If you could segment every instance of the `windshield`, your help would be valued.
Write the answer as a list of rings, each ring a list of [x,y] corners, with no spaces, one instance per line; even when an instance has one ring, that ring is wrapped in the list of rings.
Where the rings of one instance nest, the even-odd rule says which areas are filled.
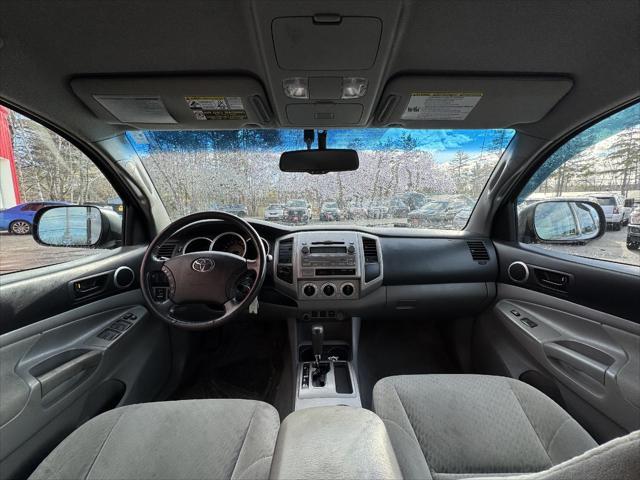
[[[497,162],[513,136],[514,130],[410,130],[392,128],[384,129],[328,130],[327,148],[353,148],[359,153],[360,165],[357,171],[313,175],[305,173],[287,173],[279,171],[279,156],[283,151],[305,149],[302,130],[169,131],[137,131],[128,133],[129,140],[144,164],[170,216],[174,220],[189,213],[232,205],[243,209],[242,216],[290,225],[331,222],[348,225],[391,227],[461,229],[467,223],[452,219],[463,210],[469,215]],[[411,219],[411,213],[433,203],[445,205],[462,197],[467,198],[468,202],[455,202],[456,210],[445,216]],[[266,212],[275,202],[286,205],[282,216],[266,216]],[[323,207],[343,210],[339,215],[319,215]],[[298,208],[306,211],[287,211],[287,208]]]

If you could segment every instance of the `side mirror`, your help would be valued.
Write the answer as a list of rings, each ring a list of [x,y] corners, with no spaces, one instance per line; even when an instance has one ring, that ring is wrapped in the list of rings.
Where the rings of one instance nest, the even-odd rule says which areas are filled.
[[[33,223],[33,237],[40,244],[47,246],[72,247],[82,247],[87,248],[94,247],[109,248],[119,245],[121,241],[122,223],[122,217],[115,212],[101,209],[94,206],[54,206],[42,208],[36,213]]]
[[[520,238],[525,243],[574,244],[583,244],[602,236],[606,230],[606,220],[604,212],[601,206],[594,201],[554,199],[537,202],[526,207],[519,213],[518,218]]]

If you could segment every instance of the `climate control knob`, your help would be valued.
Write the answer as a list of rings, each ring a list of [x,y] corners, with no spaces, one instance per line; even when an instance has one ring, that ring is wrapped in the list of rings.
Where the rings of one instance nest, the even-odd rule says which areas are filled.
[[[354,291],[355,290],[353,285],[349,283],[343,284],[341,288],[343,295],[348,296],[349,296],[353,295]]]
[[[316,289],[315,285],[311,284],[308,284],[303,287],[303,294],[304,292],[305,296],[310,297],[314,296],[316,293]]]
[[[322,287],[322,291],[325,296],[333,296],[335,293],[335,286],[332,284],[326,284]]]

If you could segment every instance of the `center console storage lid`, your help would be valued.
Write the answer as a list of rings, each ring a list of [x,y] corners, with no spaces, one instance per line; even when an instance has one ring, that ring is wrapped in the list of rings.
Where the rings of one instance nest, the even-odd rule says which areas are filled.
[[[272,464],[271,479],[286,479],[303,478],[311,480],[316,479],[360,478],[373,479],[390,479],[403,478],[383,421],[374,413],[366,409],[343,406],[309,408],[294,412],[285,419],[280,428]]]

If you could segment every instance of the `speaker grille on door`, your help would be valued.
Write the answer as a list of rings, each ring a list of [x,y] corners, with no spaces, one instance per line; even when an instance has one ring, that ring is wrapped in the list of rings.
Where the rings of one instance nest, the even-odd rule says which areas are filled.
[[[135,279],[135,275],[133,271],[130,267],[126,266],[121,266],[115,270],[113,279],[116,287],[122,289],[126,288],[132,285]]]
[[[508,275],[513,282],[519,283],[523,283],[527,281],[529,276],[529,270],[526,264],[520,261],[517,261],[510,264],[507,271]]]

